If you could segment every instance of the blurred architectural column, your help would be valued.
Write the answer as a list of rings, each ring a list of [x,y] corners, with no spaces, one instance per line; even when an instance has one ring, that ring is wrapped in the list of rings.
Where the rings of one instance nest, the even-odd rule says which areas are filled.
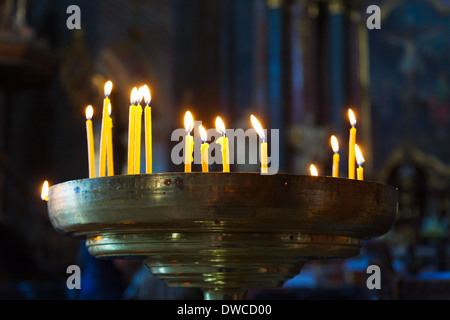
[[[292,90],[290,104],[288,108],[293,116],[290,139],[294,154],[292,162],[293,171],[303,170],[309,162],[317,162],[325,171],[325,176],[331,170],[329,137],[334,133],[342,144],[341,162],[346,164],[349,122],[346,110],[350,107],[356,112],[358,120],[358,141],[363,147],[364,155],[366,159],[365,168],[368,178],[371,174],[371,148],[371,128],[368,56],[367,31],[364,14],[366,10],[364,2],[353,0],[297,0],[290,6],[292,33],[300,38],[297,43],[292,37],[290,42],[292,72],[288,85]],[[346,166],[342,166],[341,176],[347,176]],[[301,62],[294,59],[301,59]]]
[[[280,168],[285,170],[286,154],[285,132],[288,128],[286,121],[288,117],[288,110],[286,106],[287,99],[286,94],[288,86],[287,85],[286,76],[288,73],[286,54],[287,54],[287,39],[286,34],[289,30],[286,26],[288,21],[286,11],[290,1],[282,0],[267,0],[268,14],[268,72],[267,76],[268,88],[269,124],[269,128],[280,130],[279,148],[280,152]]]

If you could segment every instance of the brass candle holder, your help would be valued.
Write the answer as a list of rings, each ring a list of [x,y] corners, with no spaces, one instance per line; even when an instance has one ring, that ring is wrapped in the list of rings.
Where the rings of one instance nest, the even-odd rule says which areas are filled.
[[[86,239],[89,252],[96,257],[142,259],[154,275],[165,280],[169,286],[202,287],[206,299],[241,299],[248,288],[281,286],[286,280],[298,274],[307,261],[319,259],[345,259],[359,254],[363,240],[379,236],[387,232],[394,221],[397,209],[397,189],[379,183],[338,178],[282,174],[270,176],[253,173],[168,173],[114,176],[110,177],[75,180],[52,186],[49,191],[48,211],[51,222],[55,229],[65,234]]]

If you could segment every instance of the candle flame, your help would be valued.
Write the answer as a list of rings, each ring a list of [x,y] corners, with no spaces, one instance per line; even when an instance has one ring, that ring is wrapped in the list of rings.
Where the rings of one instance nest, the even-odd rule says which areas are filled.
[[[312,176],[318,176],[318,172],[316,167],[312,164],[310,166],[310,172]]]
[[[144,99],[145,93],[145,88],[146,87],[142,86],[138,89],[138,95],[137,104],[140,105]]]
[[[144,96],[143,98],[146,106],[148,106],[150,104],[152,96],[151,98],[151,95],[150,90],[148,86],[146,85],[144,85],[143,88],[143,92]]]
[[[339,151],[339,146],[337,138],[333,135],[331,137],[331,142],[332,148],[334,153],[338,153]]]
[[[350,109],[348,109],[348,113],[351,125],[354,126],[356,125],[356,118],[352,110]]]
[[[109,81],[105,83],[104,90],[105,97],[109,97],[111,93],[113,85],[111,81]]]
[[[132,90],[130,100],[130,105],[135,105],[137,104],[138,96],[138,91],[137,87],[134,87]]]
[[[187,111],[185,115],[184,121],[185,127],[187,133],[190,134],[193,129],[194,123],[193,117],[190,111]]]
[[[359,147],[356,143],[355,145],[355,149],[356,161],[358,164],[358,166],[361,166],[364,161],[365,163],[365,160]]]
[[[264,131],[260,123],[255,116],[251,115],[251,121],[254,128],[259,136],[261,140],[265,141],[266,137],[265,136]]]
[[[207,140],[207,133],[205,129],[201,124],[199,127],[199,128],[201,139],[204,144]]]
[[[88,105],[85,112],[86,116],[86,120],[91,120],[93,116],[93,112],[94,112],[93,108],[90,104],[89,107]]]
[[[225,126],[223,120],[219,117],[217,117],[216,120],[215,125],[216,123],[216,130],[223,135],[226,135],[226,131]]]
[[[44,182],[42,188],[41,195],[41,199],[45,201],[49,201],[48,200],[49,184],[47,180],[45,181]]]

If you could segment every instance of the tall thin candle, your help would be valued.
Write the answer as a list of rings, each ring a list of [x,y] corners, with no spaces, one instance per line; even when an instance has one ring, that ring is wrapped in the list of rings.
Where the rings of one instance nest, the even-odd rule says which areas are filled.
[[[339,146],[337,138],[333,135],[331,137],[331,143],[334,154],[333,155],[332,173],[332,177],[339,177],[339,163],[340,159],[339,152]]]
[[[104,87],[104,92],[105,96],[103,104],[102,121],[100,144],[99,171],[99,177],[104,177],[106,174],[106,164],[107,158],[106,160],[107,148],[107,129],[108,125],[107,120],[108,116],[107,112],[110,101],[109,97],[111,93],[112,89],[112,82],[108,81]]]
[[[192,156],[194,143],[191,133],[193,129],[194,124],[193,117],[190,111],[187,111],[185,115],[184,121],[186,133],[185,140],[185,172],[191,172],[191,168],[193,160],[193,154]]]
[[[151,99],[151,94],[149,88],[145,84],[144,89],[144,97],[145,107],[144,111],[145,127],[145,135],[146,167],[146,173],[148,174],[152,173],[152,128],[151,109],[150,105]]]
[[[357,172],[357,179],[359,180],[363,180],[364,178],[362,165],[365,160],[360,149],[356,143],[355,145],[355,152],[358,165]]]
[[[223,135],[216,141],[221,145],[222,156],[223,166],[223,172],[230,172],[229,150],[229,144],[228,139],[226,135],[226,131],[225,126],[223,121],[220,117],[216,117],[216,130]]]
[[[93,112],[94,112],[93,108],[90,104],[86,109],[86,130],[87,136],[88,158],[89,178],[94,178],[95,176],[95,151],[94,147],[93,126],[92,122]]]
[[[199,129],[202,142],[201,148],[202,166],[202,172],[209,172],[209,158],[208,160],[209,145],[207,142],[207,133],[203,126],[201,125],[200,124]]]
[[[252,115],[251,116],[251,120],[252,124],[260,138],[261,142],[260,154],[261,156],[261,173],[268,173],[268,150],[266,138],[264,131],[260,123],[257,119],[257,118]]]
[[[134,174],[134,164],[135,132],[136,111],[138,96],[138,91],[136,87],[132,90],[130,99],[129,118],[128,144],[128,166],[127,170],[128,174]]]
[[[108,108],[107,131],[107,163],[108,169],[107,167],[108,176],[112,176],[114,175],[114,171],[113,142],[112,130],[113,124],[111,115],[112,111],[111,103],[109,103]]]
[[[355,154],[356,132],[356,119],[354,114],[352,110],[350,109],[349,108],[348,112],[351,125],[349,140],[349,149],[348,170],[348,178],[351,179],[355,179]]]
[[[140,87],[138,91],[138,98],[137,102],[138,102],[136,109],[135,132],[135,142],[134,153],[135,151],[134,160],[135,161],[134,168],[134,173],[136,174],[140,174],[141,147],[142,119],[143,109],[141,105],[142,101],[144,97],[144,87]]]

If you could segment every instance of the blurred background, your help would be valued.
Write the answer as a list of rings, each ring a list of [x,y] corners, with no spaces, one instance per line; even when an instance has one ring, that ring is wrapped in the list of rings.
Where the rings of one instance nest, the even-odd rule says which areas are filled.
[[[360,255],[349,260],[307,263],[302,272],[279,289],[249,290],[247,297],[253,299],[450,299],[450,241],[448,224],[450,217],[450,53],[450,0],[388,0],[382,1],[334,0],[73,0],[1,0],[0,5],[0,299],[201,299],[200,291],[168,288],[138,262],[94,260],[87,252],[82,241],[57,234],[48,220],[46,203],[39,198],[44,179],[53,184],[88,176],[85,118],[85,107],[90,104],[94,107],[95,144],[98,149],[104,83],[110,79],[114,85],[112,95],[115,174],[125,173],[130,92],[133,87],[148,84],[152,94],[154,172],[182,171],[184,167],[173,165],[170,160],[172,130],[183,127],[184,112],[188,109],[208,128],[214,127],[214,118],[220,114],[228,128],[250,128],[249,115],[256,114],[265,128],[280,129],[280,172],[309,174],[309,165],[314,162],[321,175],[331,175],[332,155],[330,136],[334,133],[341,143],[341,176],[345,178],[349,124],[347,109],[351,106],[357,117],[357,142],[363,149],[365,179],[396,186],[399,190],[399,214],[390,232],[383,237],[366,242]],[[78,263],[82,270],[82,290],[66,290],[67,266]],[[380,290],[368,290],[366,269],[372,263],[381,267],[382,285]],[[365,11],[372,3],[381,7],[381,29],[368,30],[366,23],[371,14]],[[66,23],[72,13],[65,12],[70,5],[78,5],[81,11],[81,30],[68,30]],[[259,169],[249,167],[232,167],[232,171]]]

